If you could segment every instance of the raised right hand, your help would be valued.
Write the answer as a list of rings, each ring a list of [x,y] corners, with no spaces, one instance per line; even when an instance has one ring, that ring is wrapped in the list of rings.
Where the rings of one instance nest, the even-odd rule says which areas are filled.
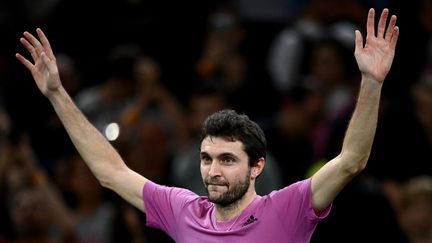
[[[16,54],[16,58],[30,71],[38,87],[43,94],[48,97],[51,94],[56,91],[61,87],[61,84],[55,57],[52,50],[48,40],[40,28],[36,29],[39,40],[34,36],[27,31],[23,33],[24,37],[20,38],[20,41],[29,52],[31,54],[34,64],[19,53]]]

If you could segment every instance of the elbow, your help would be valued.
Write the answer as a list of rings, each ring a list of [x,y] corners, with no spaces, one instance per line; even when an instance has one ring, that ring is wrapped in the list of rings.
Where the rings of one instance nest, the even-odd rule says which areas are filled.
[[[348,170],[349,173],[355,176],[356,175],[360,174],[365,168],[367,163],[367,159],[365,159],[360,161],[359,160],[358,164],[356,164],[350,167]]]
[[[106,188],[110,189],[112,184],[113,184],[113,180],[112,182],[113,177],[108,175],[100,175],[96,176],[96,177],[100,185],[101,186],[105,188]]]
[[[99,183],[102,187],[110,189],[112,187],[109,185],[113,184],[107,179],[100,178],[99,180],[98,178]]]
[[[113,190],[116,184],[116,176],[106,176],[98,178],[99,184],[103,187],[108,189]]]
[[[349,174],[353,176],[354,176],[360,173],[366,168],[367,162],[369,158],[369,153],[365,155],[356,154],[350,153],[346,153],[341,155],[343,157],[343,161],[347,161],[344,163],[345,171]]]
[[[129,176],[129,168],[126,166],[121,166],[123,167],[118,167],[114,169],[110,172],[108,172],[103,175],[98,177],[99,184],[103,187],[111,190],[115,190],[116,187],[123,181],[122,178]]]
[[[113,184],[115,184],[115,174],[109,172],[108,168],[103,172],[105,173],[99,174],[95,174],[96,177],[98,181],[101,186],[108,189],[112,189]]]

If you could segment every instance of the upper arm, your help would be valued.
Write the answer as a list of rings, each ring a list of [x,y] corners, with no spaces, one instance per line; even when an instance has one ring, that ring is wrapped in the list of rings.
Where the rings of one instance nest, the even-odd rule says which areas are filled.
[[[312,207],[318,211],[322,210],[326,208],[333,202],[337,195],[355,175],[355,173],[353,173],[348,169],[343,166],[347,164],[343,159],[347,159],[340,155],[339,155],[327,163],[319,170],[312,176],[311,188],[312,194]]]
[[[137,208],[144,212],[145,212],[145,207],[143,197],[143,190],[145,183],[149,180],[144,177],[136,172],[132,170],[127,167],[117,172],[109,181],[106,186],[115,192],[128,202]]]

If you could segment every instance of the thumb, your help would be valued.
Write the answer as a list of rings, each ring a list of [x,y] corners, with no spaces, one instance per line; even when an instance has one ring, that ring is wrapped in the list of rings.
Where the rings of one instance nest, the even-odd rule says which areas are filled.
[[[355,33],[355,53],[359,53],[363,47],[363,39],[362,35],[359,30],[356,30]]]

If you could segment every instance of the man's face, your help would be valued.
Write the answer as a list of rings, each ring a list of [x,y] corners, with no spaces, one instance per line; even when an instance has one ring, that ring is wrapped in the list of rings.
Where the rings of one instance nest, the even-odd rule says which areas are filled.
[[[227,206],[237,201],[243,197],[250,188],[251,169],[248,162],[249,158],[245,151],[243,149],[243,145],[241,142],[237,141],[232,142],[218,137],[207,137],[202,141],[200,154],[201,162],[201,172],[204,184],[208,193],[209,200],[212,202],[221,206]]]

